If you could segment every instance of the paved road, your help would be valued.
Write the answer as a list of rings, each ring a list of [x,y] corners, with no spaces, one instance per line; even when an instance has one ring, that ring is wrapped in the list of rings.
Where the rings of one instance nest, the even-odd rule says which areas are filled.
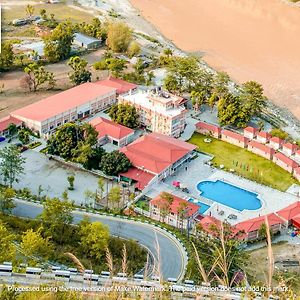
[[[157,240],[158,242],[160,251],[159,252],[160,269],[163,277],[165,280],[169,277],[181,279],[183,275],[186,264],[186,259],[183,247],[178,243],[176,239],[164,231],[152,225],[121,219],[114,217],[102,216],[78,211],[74,211],[74,223],[78,223],[82,219],[84,215],[88,215],[92,221],[99,221],[109,226],[110,232],[111,234],[119,236],[126,239],[134,239],[144,246],[147,247],[156,259],[158,258],[157,249]],[[34,218],[42,212],[42,205],[20,200],[15,200],[16,207],[12,213],[21,217]]]

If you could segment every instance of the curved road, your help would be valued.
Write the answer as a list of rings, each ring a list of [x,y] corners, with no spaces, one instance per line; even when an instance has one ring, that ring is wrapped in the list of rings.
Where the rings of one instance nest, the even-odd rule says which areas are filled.
[[[157,249],[157,242],[158,242],[160,251],[159,252],[160,269],[164,280],[170,277],[179,279],[182,279],[187,262],[185,251],[181,244],[170,234],[163,230],[152,225],[114,217],[98,215],[96,214],[78,211],[73,211],[74,223],[78,223],[87,214],[92,221],[100,221],[108,226],[111,234],[127,239],[132,239],[137,241],[148,249],[157,260],[158,256]],[[16,206],[13,212],[14,215],[28,218],[36,218],[41,213],[43,208],[41,204],[34,203],[16,199],[15,202]]]

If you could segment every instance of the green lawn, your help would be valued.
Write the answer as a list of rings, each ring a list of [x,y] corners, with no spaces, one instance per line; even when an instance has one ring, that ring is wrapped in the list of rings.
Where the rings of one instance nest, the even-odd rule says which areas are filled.
[[[138,200],[135,204],[137,207],[147,211],[149,211],[149,201],[143,198],[142,198]]]
[[[224,170],[234,169],[235,173],[249,179],[274,188],[279,190],[284,191],[294,183],[299,182],[291,176],[292,175],[272,162],[268,160],[239,147],[235,146],[223,141],[209,137],[213,141],[210,143],[205,143],[204,139],[208,137],[198,133],[195,133],[189,141],[191,143],[198,146],[198,150],[214,155],[213,164],[217,167],[224,164]]]

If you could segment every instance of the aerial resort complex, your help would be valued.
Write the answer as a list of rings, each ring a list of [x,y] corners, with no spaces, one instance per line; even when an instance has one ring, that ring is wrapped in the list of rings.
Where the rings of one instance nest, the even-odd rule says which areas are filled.
[[[243,1],[238,5],[225,0],[199,1],[96,0],[51,1],[5,1],[2,5],[2,43],[0,60],[0,299],[270,299],[298,299],[300,292],[300,175],[299,52],[300,18],[299,1]],[[289,48],[291,53],[279,54]]]

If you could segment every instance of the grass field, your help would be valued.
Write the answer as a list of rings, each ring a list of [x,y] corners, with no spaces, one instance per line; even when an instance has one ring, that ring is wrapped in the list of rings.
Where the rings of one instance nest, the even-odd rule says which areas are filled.
[[[205,136],[198,133],[195,133],[189,141],[191,143],[197,146],[199,150],[210,154],[214,155],[213,163],[215,167],[220,167],[220,165],[224,165],[224,170],[234,169],[236,174],[240,175],[246,178],[282,191],[284,191],[294,183],[298,181],[292,177],[291,174],[281,168],[272,162],[268,160],[250,152],[245,149],[235,146],[223,141],[212,138],[211,137],[212,143],[204,143]]]
[[[76,9],[68,6],[63,3],[53,5],[49,4],[40,4],[34,5],[34,15],[40,15],[41,9],[46,9],[47,15],[54,14],[56,19],[59,21],[67,20],[68,19],[73,22],[89,22],[93,19],[93,15],[86,12],[80,8]],[[3,6],[3,20],[4,24],[8,24],[10,22],[14,19],[23,18],[27,16],[25,10],[27,5],[21,5],[15,6]]]

